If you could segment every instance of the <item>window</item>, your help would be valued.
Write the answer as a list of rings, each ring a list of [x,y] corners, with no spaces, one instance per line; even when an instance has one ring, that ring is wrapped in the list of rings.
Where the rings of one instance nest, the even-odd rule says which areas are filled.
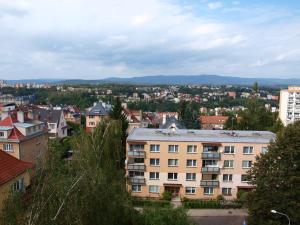
[[[56,125],[57,124],[49,124],[50,128],[51,129],[55,129]],[[93,123],[93,125],[94,125],[94,124]]]
[[[24,191],[24,180],[23,178],[18,180],[12,184],[12,190],[13,192]]]
[[[197,165],[197,161],[195,160],[188,159],[186,162],[186,166],[189,167],[196,167]]]
[[[132,192],[141,192],[141,185],[132,185]]]
[[[251,146],[247,146],[243,147],[243,154],[253,154],[253,147]]]
[[[4,132],[0,132],[0,137],[3,137],[4,136]]]
[[[159,172],[150,172],[149,175],[149,179],[152,180],[158,180],[159,178]]]
[[[207,195],[212,195],[214,190],[214,188],[210,187],[204,187],[204,194]]]
[[[242,168],[251,168],[252,164],[252,161],[247,160],[243,160],[242,163]]]
[[[268,148],[266,147],[262,147],[261,150],[261,154],[266,154],[268,152]]]
[[[89,119],[93,119],[95,117],[93,115],[89,115]]]
[[[232,181],[232,174],[223,174],[223,180],[224,182],[228,182]]]
[[[177,180],[178,178],[178,174],[176,173],[168,173],[168,180]]]
[[[129,171],[129,177],[144,177],[144,172],[136,171]]]
[[[189,181],[195,181],[196,179],[196,173],[186,173],[186,180]]]
[[[5,144],[3,145],[4,151],[13,151],[13,145],[11,144]]]
[[[95,125],[95,122],[89,122],[90,127],[91,126]],[[51,129],[53,129],[52,127]]]
[[[159,193],[159,186],[150,185],[149,188],[149,193]]]
[[[158,158],[150,158],[150,166],[159,166],[160,164],[160,159]]]
[[[150,145],[150,152],[160,152],[160,145]]]
[[[234,166],[234,160],[224,160],[224,168],[233,168]]]
[[[247,174],[242,174],[241,177],[241,182],[248,182],[249,181],[248,176]]]
[[[217,152],[219,148],[218,146],[205,146],[204,145],[203,150],[204,153]]]
[[[185,190],[186,194],[195,194],[196,192],[196,188],[194,187],[186,187]]]
[[[224,149],[224,154],[234,154],[235,152],[234,146],[225,146]]]
[[[168,159],[168,166],[178,166],[178,159]]]
[[[144,151],[144,144],[130,144],[130,145],[129,148],[130,146],[130,151]]]
[[[168,147],[168,151],[169,153],[173,153],[178,152],[178,145],[169,145]]]
[[[229,196],[233,195],[231,193],[231,188],[222,188],[222,195]]]
[[[192,153],[196,153],[197,151],[197,146],[195,145],[188,145],[187,148],[187,153],[191,154]]]

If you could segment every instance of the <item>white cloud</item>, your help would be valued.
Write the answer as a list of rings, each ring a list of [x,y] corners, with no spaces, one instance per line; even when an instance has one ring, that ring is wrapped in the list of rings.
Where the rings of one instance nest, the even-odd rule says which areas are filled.
[[[223,7],[223,3],[221,2],[209,2],[211,3],[207,3],[209,4],[207,5],[209,9],[214,10],[218,9]]]

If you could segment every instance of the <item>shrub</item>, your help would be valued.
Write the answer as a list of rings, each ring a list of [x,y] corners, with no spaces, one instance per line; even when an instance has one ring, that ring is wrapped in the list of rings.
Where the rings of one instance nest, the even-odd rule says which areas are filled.
[[[187,200],[189,201],[185,201],[183,204],[185,208],[193,209],[200,208],[222,208],[222,204],[221,206],[220,202],[213,200]]]
[[[133,206],[138,207],[165,207],[170,206],[170,201],[162,200],[153,200],[137,199],[133,199],[132,202]]]
[[[171,201],[172,197],[172,193],[167,191],[164,191],[162,194],[162,199],[167,201]]]

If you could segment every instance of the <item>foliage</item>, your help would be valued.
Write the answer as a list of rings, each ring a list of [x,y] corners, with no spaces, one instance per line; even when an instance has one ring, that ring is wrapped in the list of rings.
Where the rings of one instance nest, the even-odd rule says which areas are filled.
[[[200,128],[199,117],[199,111],[198,107],[196,110],[193,106],[193,104],[184,101],[182,102],[181,102],[178,110],[179,116],[179,120],[184,124],[187,129],[198,129]]]
[[[151,200],[137,199],[133,199],[132,202],[135,207],[163,207],[170,206],[170,201],[166,200]]]
[[[168,201],[170,201],[172,198],[172,193],[168,191],[164,191],[162,194],[162,199]]]
[[[276,132],[280,130],[283,126],[281,122],[278,118],[278,114],[274,113],[273,113],[265,108],[264,104],[256,99],[252,99],[248,101],[247,105],[247,109],[239,112],[238,118],[234,117],[230,117],[225,125],[225,129],[244,130],[268,130],[274,132]]]
[[[188,220],[186,212],[182,207],[175,208],[167,207],[162,208],[154,207],[147,207],[149,208],[144,208],[143,215],[143,216],[139,224],[148,225],[191,225],[191,224]]]
[[[222,208],[222,206],[220,202],[215,200],[199,200],[185,199],[183,203],[183,206],[186,208],[190,209],[205,208],[211,208],[213,209]]]
[[[217,196],[217,201],[223,201],[224,200],[224,196],[220,194],[220,195]]]
[[[237,194],[237,202],[238,202],[244,206],[248,203],[247,202],[249,196],[249,192],[241,190],[239,190]]]
[[[271,143],[266,154],[259,156],[249,174],[251,176],[253,185],[256,185],[256,189],[253,192],[249,193],[248,203],[249,211],[249,224],[271,225],[280,224],[287,224],[287,220],[284,217],[270,213],[271,209],[287,214],[291,219],[291,224],[300,224],[300,215],[299,211],[300,207],[300,122],[296,122],[295,124],[288,126],[280,131],[277,136],[275,142]]]

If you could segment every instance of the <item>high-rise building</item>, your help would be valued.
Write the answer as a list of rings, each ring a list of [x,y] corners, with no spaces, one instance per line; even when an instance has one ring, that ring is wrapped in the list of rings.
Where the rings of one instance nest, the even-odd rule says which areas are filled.
[[[128,188],[133,196],[159,198],[164,191],[168,191],[175,195],[182,197],[198,199],[216,199],[218,195],[222,195],[227,199],[234,199],[239,190],[250,190],[254,187],[248,182],[247,172],[255,162],[256,156],[266,152],[269,142],[275,138],[275,134],[267,131],[233,131],[211,130],[198,130],[178,129],[174,126],[167,129],[157,129],[137,128],[132,131],[127,138],[126,171],[128,178]]]
[[[300,86],[289,86],[288,89],[282,90],[281,89],[280,96],[279,113],[279,117],[285,126],[289,124],[293,123],[298,120],[300,120]]]

